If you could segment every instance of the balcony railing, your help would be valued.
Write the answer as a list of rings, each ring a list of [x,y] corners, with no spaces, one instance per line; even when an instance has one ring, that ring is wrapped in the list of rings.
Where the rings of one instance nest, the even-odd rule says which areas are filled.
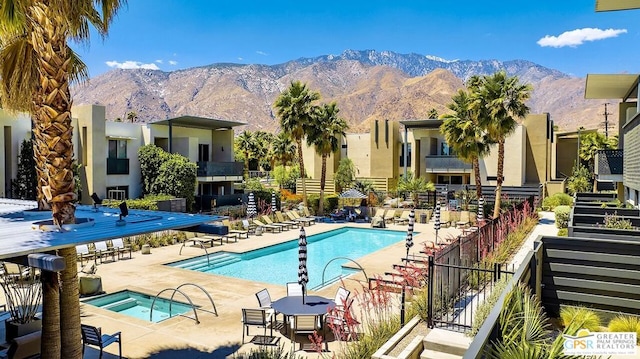
[[[243,172],[244,166],[242,162],[224,162],[198,161],[197,164],[197,176],[200,177],[230,176],[242,176]]]
[[[461,160],[456,156],[443,156],[432,155],[428,156],[425,156],[426,164],[425,163],[426,172],[436,173],[441,172],[470,172],[472,168],[471,164],[465,162]]]
[[[107,175],[122,174],[129,174],[129,158],[107,158]]]
[[[616,150],[599,150],[596,155],[595,160],[596,165],[595,172],[596,175],[623,175],[623,149],[618,149]]]

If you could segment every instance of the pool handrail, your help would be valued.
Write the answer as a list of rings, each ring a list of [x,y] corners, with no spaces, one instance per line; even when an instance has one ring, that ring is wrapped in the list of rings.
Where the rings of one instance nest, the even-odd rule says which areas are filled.
[[[340,256],[338,257],[332,258],[332,259],[328,261],[323,270],[322,277],[322,282],[319,287],[323,287],[325,284],[325,273],[327,268],[329,264],[338,259],[345,259],[355,264],[363,273],[366,279],[368,277],[365,270],[364,269],[359,263],[352,259],[347,257]]]
[[[200,322],[198,318],[196,308],[190,298],[183,292],[177,289],[173,288],[166,288],[162,290],[154,297],[154,298],[151,305],[150,312],[150,321],[153,322],[152,317],[155,302],[157,298],[159,298],[160,294],[161,294],[166,291],[173,291],[174,295],[176,291],[180,293],[188,300],[191,307],[194,313],[195,317],[196,324],[199,324]],[[171,304],[173,301],[173,294],[170,301],[169,317],[171,317]]]
[[[210,265],[209,254],[206,248],[202,242],[197,242],[199,243],[201,248],[205,250],[205,252],[207,260],[207,265]],[[182,249],[184,248],[187,241],[193,239],[188,239],[183,242],[181,247],[179,251],[179,255],[181,255]],[[197,241],[194,241],[194,245],[196,242]]]
[[[217,310],[214,302],[211,296],[204,288],[199,285],[192,283],[184,283],[182,284],[175,289],[178,290],[183,287],[188,285],[190,286],[194,286],[200,289],[209,299],[211,303],[213,308],[213,312],[203,309],[199,307],[197,309],[211,313],[216,314],[214,315],[218,316]],[[171,306],[175,292],[174,292],[171,297],[170,308],[171,311]]]

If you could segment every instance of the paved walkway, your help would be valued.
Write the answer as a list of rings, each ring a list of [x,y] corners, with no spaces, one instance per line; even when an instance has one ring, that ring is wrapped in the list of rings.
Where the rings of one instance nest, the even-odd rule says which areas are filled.
[[[555,224],[555,216],[554,212],[541,211],[539,214],[540,218],[538,224],[529,235],[519,250],[510,262],[510,267],[513,266],[517,269],[523,261],[529,251],[533,249],[534,242],[536,241],[539,236],[556,236],[558,229]]]

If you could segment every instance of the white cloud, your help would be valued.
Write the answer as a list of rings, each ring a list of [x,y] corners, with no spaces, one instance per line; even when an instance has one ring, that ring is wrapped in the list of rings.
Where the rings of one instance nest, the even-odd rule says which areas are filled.
[[[107,66],[114,68],[123,69],[142,69],[159,70],[160,68],[154,63],[146,63],[146,64],[141,62],[128,60],[123,62],[111,61],[106,62]]]
[[[156,63],[162,64],[163,62],[163,60],[161,59],[155,60]]]
[[[268,56],[268,54],[262,51],[259,50],[255,52],[257,53],[257,54],[265,56]]]
[[[178,63],[178,62],[173,60],[169,60],[169,64],[172,65],[177,65]]]
[[[583,28],[570,31],[566,31],[558,36],[553,36],[547,35],[537,41],[537,44],[543,47],[553,47],[558,48],[567,46],[576,47],[587,41],[593,41],[616,37],[620,34],[627,33],[627,29],[608,29],[604,30],[596,28]]]
[[[236,58],[240,61],[243,61],[243,58],[241,57]]]

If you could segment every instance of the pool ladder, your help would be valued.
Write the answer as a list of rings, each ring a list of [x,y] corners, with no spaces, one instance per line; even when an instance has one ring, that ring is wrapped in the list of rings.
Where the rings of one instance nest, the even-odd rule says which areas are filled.
[[[194,313],[195,318],[191,318],[195,320],[196,324],[200,323],[197,313],[197,309],[210,313],[214,314],[218,316],[217,310],[214,302],[211,296],[205,289],[198,285],[193,283],[185,283],[175,288],[168,288],[164,289],[157,294],[154,298],[151,305],[150,316],[150,321],[152,321],[153,316],[153,311],[155,302],[163,292],[172,291],[171,297],[169,301],[169,317],[171,317],[171,312],[175,294],[178,293],[182,294],[189,303]],[[179,289],[186,286],[193,286],[199,288],[209,299],[213,309],[213,311],[203,309],[195,306],[189,296]],[[191,317],[186,316],[185,317],[189,318]]]

